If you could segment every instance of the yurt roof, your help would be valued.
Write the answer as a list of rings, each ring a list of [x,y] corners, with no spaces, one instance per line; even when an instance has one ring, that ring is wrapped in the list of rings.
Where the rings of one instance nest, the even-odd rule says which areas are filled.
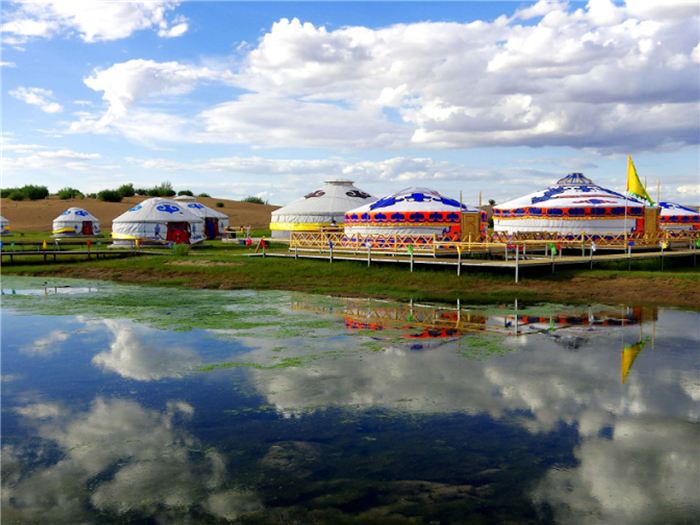
[[[186,210],[182,203],[178,203],[172,200],[163,198],[152,198],[143,201],[126,212],[114,219],[114,223],[127,222],[202,222],[201,218]]]
[[[460,205],[459,201],[445,197],[438,192],[429,188],[419,187],[410,187],[392,195],[380,199],[375,202],[366,204],[358,208],[350,210],[349,213],[356,214],[383,211],[393,212],[414,211],[460,211]],[[476,212],[477,210],[473,209],[469,209],[465,204],[461,204],[461,211]]]
[[[658,202],[661,209],[660,215],[663,216],[673,215],[674,216],[696,216],[700,215],[699,211],[676,203],[668,202]]]
[[[3,217],[1,215],[0,218],[0,223],[7,224],[9,224],[9,221]]]
[[[185,206],[189,212],[202,218],[215,218],[219,219],[228,218],[228,215],[222,213],[202,204],[195,201],[182,201]]]
[[[559,180],[554,186],[514,199],[502,204],[494,206],[494,210],[512,209],[535,206],[539,208],[559,208],[597,206],[602,205],[607,207],[614,206],[644,207],[644,202],[598,186],[580,173],[572,173]]]
[[[55,221],[89,221],[100,222],[97,218],[82,208],[78,207],[71,207],[53,220]]]
[[[196,198],[193,196],[186,195],[182,195],[180,196],[175,197],[171,200],[174,200],[178,202],[196,202]]]
[[[342,179],[333,179],[324,181],[324,186],[308,194],[273,212],[272,216],[298,215],[311,216],[318,216],[341,215],[347,211],[369,202],[375,202],[376,198],[354,186],[353,181]]]

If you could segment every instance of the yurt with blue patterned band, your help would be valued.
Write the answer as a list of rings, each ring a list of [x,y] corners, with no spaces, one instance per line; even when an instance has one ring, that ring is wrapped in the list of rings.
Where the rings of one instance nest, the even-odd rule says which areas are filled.
[[[181,204],[169,199],[161,198],[152,198],[145,200],[113,220],[112,227],[112,236],[116,244],[131,244],[135,239],[145,243],[152,242],[186,244],[194,244],[204,240],[204,221],[189,211]]]
[[[347,211],[377,200],[376,198],[354,186],[353,181],[342,179],[324,180],[324,186],[271,213],[270,227],[273,238],[289,238],[290,232],[303,231],[309,232],[318,231],[335,223],[339,227],[343,225]]]
[[[456,200],[444,196],[435,190],[419,187],[412,187],[347,212],[345,216],[345,236],[350,239],[357,235],[383,235],[387,237],[394,235],[437,235],[439,239],[460,241],[461,223],[460,211],[478,214],[478,210],[468,208]]]
[[[550,187],[493,207],[494,231],[511,233],[526,232],[552,232],[564,234],[596,233],[603,234],[607,233],[616,234],[624,233],[626,226],[627,232],[638,231],[643,228],[645,202],[638,199],[626,197],[619,193],[600,187],[580,173],[571,173]]]
[[[88,237],[100,235],[100,221],[84,209],[79,207],[71,207],[56,218],[53,222],[52,233],[54,237],[64,237],[68,236],[75,237]]]
[[[679,204],[668,202],[660,202],[659,205],[661,209],[660,216],[660,225],[662,230],[681,230],[700,229],[700,211]]]
[[[195,197],[182,195],[172,199],[185,206],[188,211],[204,220],[204,234],[206,239],[215,239],[221,237],[225,228],[229,226],[229,216],[224,214],[198,202]]]
[[[1,215],[0,217],[0,235],[5,236],[9,236],[11,235],[11,231],[9,225],[9,221],[3,217]]]

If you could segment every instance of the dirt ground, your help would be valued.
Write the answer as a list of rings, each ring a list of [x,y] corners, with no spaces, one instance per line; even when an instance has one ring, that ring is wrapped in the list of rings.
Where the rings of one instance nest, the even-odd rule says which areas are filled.
[[[83,208],[100,220],[100,227],[103,232],[111,232],[111,223],[115,218],[149,197],[137,196],[126,198],[120,203],[110,203],[88,198],[72,200],[61,200],[56,196],[50,196],[46,200],[34,201],[12,201],[6,198],[0,199],[0,214],[9,221],[11,231],[27,231],[48,232],[52,231],[52,221],[67,209],[74,206]],[[271,212],[279,208],[276,206],[262,205],[216,198],[207,198],[197,197],[198,202],[217,210],[228,215],[231,226],[237,227],[243,225],[257,229],[269,227]],[[224,202],[224,207],[219,209],[215,206],[217,202]]]

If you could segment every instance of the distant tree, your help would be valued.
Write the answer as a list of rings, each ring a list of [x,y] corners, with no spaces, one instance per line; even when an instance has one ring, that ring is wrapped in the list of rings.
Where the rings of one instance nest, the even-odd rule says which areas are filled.
[[[118,190],[102,190],[97,194],[97,198],[102,201],[109,202],[122,202],[123,197]]]
[[[135,194],[140,196],[144,196],[148,195],[148,189],[140,188],[136,189],[135,190]]]
[[[496,205],[496,201],[493,199],[489,199],[489,202],[488,200],[489,205],[494,206]]]
[[[224,207],[224,203],[222,202],[218,202],[214,205],[219,208],[223,208]]]
[[[172,189],[172,185],[169,181],[165,181],[159,185],[147,190],[147,195],[154,197],[168,197],[175,196],[176,192]]]
[[[33,200],[39,200],[49,196],[49,192],[47,186],[25,185],[20,190],[26,199]]]
[[[193,192],[189,190],[182,190],[178,192],[178,196],[194,196]]]
[[[132,183],[121,185],[117,191],[123,196],[121,197],[131,197],[135,195],[135,190]]]
[[[268,203],[269,202],[264,200],[259,197],[251,196],[249,196],[242,200],[242,202],[246,202],[250,203],[267,205]]]
[[[18,188],[3,188],[5,189],[0,189],[0,197],[5,198],[9,198],[10,194],[11,194],[16,191],[20,191],[19,190]]]
[[[95,193],[91,193],[86,195],[88,198],[95,199],[97,198],[97,194]]]
[[[25,197],[23,193],[18,189],[13,189],[8,196],[9,199],[13,201],[20,201],[24,200]]]
[[[80,191],[74,188],[67,187],[59,190],[58,195],[61,200],[65,200],[73,198],[82,198],[85,196]]]
[[[199,197],[210,198],[211,196],[207,193],[201,193],[197,196]]]

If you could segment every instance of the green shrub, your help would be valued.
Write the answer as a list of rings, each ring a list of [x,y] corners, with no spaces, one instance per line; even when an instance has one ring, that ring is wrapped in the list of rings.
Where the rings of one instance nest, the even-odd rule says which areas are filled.
[[[189,190],[182,190],[178,192],[178,196],[194,196],[193,192]]]
[[[223,208],[224,207],[224,203],[222,202],[218,202],[214,205],[219,208]]]
[[[209,194],[205,193],[201,193],[197,196],[200,197],[210,198],[211,196]]]
[[[189,254],[191,247],[189,244],[173,244],[172,247],[172,251],[174,255],[184,256]]]
[[[148,195],[148,189],[140,188],[136,189],[135,190],[135,194],[140,196],[144,196]]]
[[[24,195],[20,190],[16,189],[15,188],[8,196],[9,199],[13,201],[20,201],[24,200]]]
[[[118,190],[102,190],[97,194],[97,198],[102,201],[107,202],[122,202],[123,197]]]
[[[246,198],[241,202],[245,202],[259,204],[267,205],[269,201],[266,201],[258,197],[252,196],[250,196]]]
[[[168,197],[175,196],[176,192],[172,189],[172,185],[169,181],[165,181],[159,185],[147,190],[147,195],[154,197]]]
[[[85,195],[89,198],[95,199],[97,198],[97,194],[95,193],[92,193]]]
[[[11,194],[16,191],[21,191],[17,188],[7,188],[3,189],[0,189],[0,197],[5,198],[9,198],[10,194]]]
[[[67,187],[59,190],[58,195],[61,200],[65,200],[73,198],[81,198],[85,196],[78,190],[74,188]]]
[[[122,196],[123,197],[131,197],[135,195],[135,190],[132,183],[128,183],[130,184],[125,184],[119,187],[118,191]]]

